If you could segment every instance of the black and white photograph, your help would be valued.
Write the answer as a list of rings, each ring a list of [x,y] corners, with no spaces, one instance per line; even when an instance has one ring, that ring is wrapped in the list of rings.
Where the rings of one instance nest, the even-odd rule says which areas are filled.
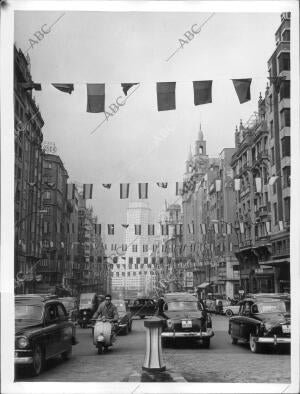
[[[299,392],[299,287],[300,283],[299,178],[299,5],[297,1],[85,1],[7,1],[1,1],[1,379],[2,393],[176,393]]]

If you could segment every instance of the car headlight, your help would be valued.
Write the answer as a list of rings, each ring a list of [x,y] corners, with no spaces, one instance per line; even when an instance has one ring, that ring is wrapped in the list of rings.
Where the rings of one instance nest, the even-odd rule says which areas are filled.
[[[18,337],[17,343],[19,348],[26,348],[28,346],[29,342],[27,337],[20,337],[19,339]]]
[[[169,320],[168,318],[167,323],[168,328],[173,328],[173,322],[170,318]]]

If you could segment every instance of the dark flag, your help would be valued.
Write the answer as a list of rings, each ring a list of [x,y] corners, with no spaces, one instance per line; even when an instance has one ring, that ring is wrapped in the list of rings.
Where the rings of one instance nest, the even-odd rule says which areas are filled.
[[[127,199],[129,196],[129,183],[122,183],[124,184],[120,184],[120,199]]]
[[[175,92],[176,86],[176,82],[163,82],[159,83],[158,81],[157,86],[157,99],[158,111],[165,111],[177,109],[176,108]]]
[[[194,104],[195,106],[213,102],[212,101],[212,80],[208,80],[210,81],[193,81],[194,95]]]
[[[138,185],[138,189],[139,199],[147,199],[148,197],[148,183],[139,183]]]
[[[106,112],[105,111],[105,84],[87,84],[87,112],[94,113]]]
[[[103,187],[109,189],[111,188],[111,184],[102,184]]]
[[[92,196],[93,184],[84,184],[83,187],[83,199],[92,199]]]
[[[121,86],[123,90],[125,96],[127,96],[127,93],[130,88],[135,85],[138,85],[138,83],[121,83]]]
[[[21,84],[24,90],[30,90],[34,89],[38,91],[41,91],[42,90],[41,85],[40,83],[28,82]]]
[[[246,79],[232,79],[233,84],[237,94],[239,101],[241,104],[246,102],[250,100],[251,98],[250,88],[252,80],[253,79],[250,78]]]
[[[69,93],[70,94],[72,93],[74,89],[74,85],[72,84],[64,84],[56,83],[52,83],[53,86],[57,89],[65,93]]]

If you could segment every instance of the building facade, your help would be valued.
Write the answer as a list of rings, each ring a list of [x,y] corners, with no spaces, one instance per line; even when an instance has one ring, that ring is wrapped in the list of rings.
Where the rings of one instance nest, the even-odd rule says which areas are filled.
[[[29,293],[34,291],[35,279],[35,267],[41,257],[42,245],[41,247],[42,236],[41,232],[42,226],[41,198],[42,192],[42,144],[43,138],[42,129],[44,122],[38,107],[32,94],[32,89],[26,89],[24,83],[33,83],[30,68],[29,56],[25,57],[22,51],[18,50],[14,46],[14,84],[15,126],[15,242],[15,291],[18,293]]]

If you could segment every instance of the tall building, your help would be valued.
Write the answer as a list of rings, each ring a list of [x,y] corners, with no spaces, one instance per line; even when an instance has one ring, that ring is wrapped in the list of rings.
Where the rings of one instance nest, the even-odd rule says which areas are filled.
[[[42,217],[41,206],[42,184],[42,145],[43,138],[42,129],[44,122],[38,107],[32,94],[32,77],[30,71],[30,67],[29,56],[25,57],[22,51],[18,50],[14,46],[14,93],[15,115],[15,231],[15,273],[17,277],[16,285],[15,289],[17,293],[26,293],[34,291],[35,279],[35,267],[41,257],[41,237]],[[28,83],[28,86],[22,85]]]
[[[291,171],[290,150],[290,17],[290,13],[283,13],[281,16],[281,23],[275,34],[276,44],[276,48],[273,53],[268,62],[268,68],[270,79],[270,87],[266,92],[266,101],[267,105],[266,120],[270,131],[269,138],[270,176],[275,178],[269,197],[271,216],[271,231],[270,238],[272,257],[268,264],[275,268],[274,291],[290,291],[290,175]]]
[[[53,291],[58,287],[63,288],[67,283],[71,276],[71,269],[68,264],[67,257],[70,253],[70,245],[68,241],[68,232],[70,220],[70,215],[73,208],[71,203],[67,199],[67,184],[68,174],[59,155],[49,154],[43,154],[43,180],[42,201],[43,209],[47,211],[43,215],[43,243],[42,258],[36,268],[37,273],[42,277],[36,288],[36,292]],[[68,266],[70,270],[67,275],[67,282],[64,278],[67,272]]]
[[[149,230],[149,225],[151,225],[151,210],[146,202],[134,202],[129,204],[127,211],[127,223],[128,227],[125,236],[126,252],[123,257],[119,257],[113,267],[112,278],[112,292],[119,293],[127,297],[132,297],[153,294],[155,279],[155,258],[151,258],[151,254],[154,248],[154,235],[150,235]]]

